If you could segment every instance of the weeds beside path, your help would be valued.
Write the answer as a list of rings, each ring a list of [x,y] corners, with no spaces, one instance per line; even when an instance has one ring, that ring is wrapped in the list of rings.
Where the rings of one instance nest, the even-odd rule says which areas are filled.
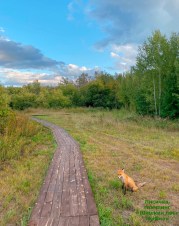
[[[0,226],[15,225],[26,226],[30,215],[32,206],[33,206],[38,194],[51,158],[55,149],[55,144],[51,132],[47,129],[34,122],[31,122],[28,118],[18,114],[18,121],[14,120],[17,124],[8,123],[8,129],[6,125],[5,134],[0,134],[0,157],[2,157],[0,160]]]

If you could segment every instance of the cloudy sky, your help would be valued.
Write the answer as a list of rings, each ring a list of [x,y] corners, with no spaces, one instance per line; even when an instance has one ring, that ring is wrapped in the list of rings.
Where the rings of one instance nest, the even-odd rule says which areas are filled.
[[[146,1],[142,0],[33,0],[29,1],[19,0],[0,0],[0,84],[7,85],[24,85],[37,79],[44,84],[58,84],[63,76],[73,80],[83,72],[92,74],[96,71],[101,70],[114,74],[128,70],[130,66],[135,64],[135,59],[138,47],[156,29],[160,29],[162,33],[169,35],[173,32],[179,32],[179,0],[150,0]]]

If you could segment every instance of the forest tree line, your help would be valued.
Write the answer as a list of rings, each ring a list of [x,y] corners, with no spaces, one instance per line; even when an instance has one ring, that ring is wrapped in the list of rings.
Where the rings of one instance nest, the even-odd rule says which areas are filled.
[[[98,72],[92,79],[88,74],[82,73],[76,81],[70,81],[66,79],[61,83],[54,87],[48,86],[43,86],[37,81],[22,87],[6,87],[0,86],[0,114],[3,114],[2,109],[6,109],[10,108],[19,110],[23,110],[27,108],[55,108],[74,107],[78,106],[85,107],[98,107],[111,109],[115,108],[117,109],[124,108],[138,113],[144,115],[149,115],[163,117],[175,118],[179,117],[179,35],[174,33],[168,38],[159,31],[155,31],[139,48],[135,66],[131,67],[131,70],[123,74],[117,74],[114,76],[104,72]]]

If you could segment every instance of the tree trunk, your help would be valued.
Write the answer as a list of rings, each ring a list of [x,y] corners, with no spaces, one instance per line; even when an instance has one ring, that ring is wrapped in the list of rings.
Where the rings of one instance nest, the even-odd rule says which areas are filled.
[[[155,110],[155,115],[157,115],[157,108],[156,95],[156,89],[154,77],[153,75],[153,89],[154,93],[152,94],[154,94],[154,98]]]
[[[159,102],[158,106],[159,110],[158,108],[159,117],[161,114],[161,71],[159,68]]]

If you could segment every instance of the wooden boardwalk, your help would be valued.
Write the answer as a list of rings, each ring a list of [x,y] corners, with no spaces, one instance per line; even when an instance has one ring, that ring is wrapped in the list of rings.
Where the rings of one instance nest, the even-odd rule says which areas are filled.
[[[52,129],[58,146],[53,158],[43,185],[40,192],[37,202],[32,212],[30,220],[28,225],[31,226],[99,226],[99,220],[97,211],[92,192],[90,186],[80,150],[79,146],[75,140],[66,132],[61,128],[48,122],[41,120],[35,119],[35,120]]]

